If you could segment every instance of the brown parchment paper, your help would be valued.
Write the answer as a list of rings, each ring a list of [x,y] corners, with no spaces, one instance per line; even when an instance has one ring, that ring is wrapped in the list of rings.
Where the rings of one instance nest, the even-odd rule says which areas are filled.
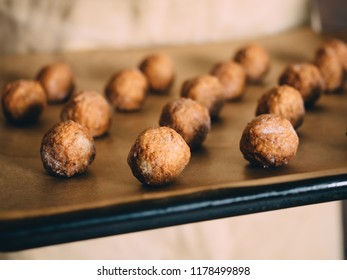
[[[176,69],[176,80],[171,92],[168,96],[149,95],[142,110],[135,113],[114,113],[112,128],[109,135],[96,140],[97,156],[86,174],[69,179],[53,177],[46,174],[41,163],[39,152],[42,137],[47,130],[59,120],[61,106],[49,106],[38,123],[29,127],[12,127],[0,115],[0,221],[5,221],[87,210],[166,197],[170,199],[176,196],[211,189],[254,186],[260,183],[288,181],[347,172],[347,139],[345,135],[347,122],[347,93],[324,95],[313,109],[307,112],[303,126],[299,130],[300,143],[297,156],[287,166],[276,169],[263,169],[251,168],[245,160],[239,150],[239,141],[244,127],[254,116],[257,99],[267,89],[277,84],[278,77],[286,65],[293,62],[312,61],[315,49],[321,44],[323,39],[306,28],[302,28],[279,35],[254,40],[263,45],[270,52],[272,63],[270,72],[262,84],[248,86],[245,96],[240,102],[229,103],[223,108],[220,120],[213,123],[211,132],[201,149],[193,153],[189,164],[178,179],[171,185],[153,189],[143,188],[133,176],[126,162],[128,152],[137,135],[143,130],[152,126],[157,126],[162,106],[171,99],[178,97],[183,80],[209,72],[214,63],[230,59],[238,47],[242,46],[246,41],[238,42],[174,47],[154,49],[118,51],[110,50],[90,51],[51,55],[46,54],[5,57],[0,57],[0,85],[2,89],[6,82],[21,78],[33,78],[42,66],[56,60],[63,60],[71,63],[76,75],[77,89],[90,89],[102,91],[111,75],[120,69],[136,67],[144,56],[158,50],[167,52],[173,59]]]

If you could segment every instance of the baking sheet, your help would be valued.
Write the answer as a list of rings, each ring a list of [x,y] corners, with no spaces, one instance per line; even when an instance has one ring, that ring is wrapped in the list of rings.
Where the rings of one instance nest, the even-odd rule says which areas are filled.
[[[42,137],[49,128],[59,120],[61,106],[48,106],[38,124],[27,127],[15,127],[10,125],[0,115],[0,225],[15,223],[17,228],[28,220],[80,213],[93,213],[94,210],[137,203],[140,208],[157,200],[169,201],[177,198],[208,191],[219,191],[223,189],[247,187],[322,177],[347,173],[347,140],[346,135],[347,115],[347,91],[336,94],[324,95],[313,109],[307,112],[304,123],[299,129],[300,144],[297,155],[287,166],[275,169],[265,169],[249,167],[239,150],[239,141],[244,127],[254,116],[256,101],[265,90],[277,84],[277,80],[280,73],[288,63],[312,60],[315,49],[321,44],[323,38],[314,34],[307,28],[302,28],[280,35],[261,38],[255,40],[269,50],[272,60],[271,71],[262,84],[248,86],[245,96],[240,102],[227,103],[222,111],[220,119],[212,124],[212,129],[206,141],[201,149],[193,153],[189,164],[176,181],[168,186],[152,188],[144,187],[134,178],[126,162],[128,152],[137,135],[143,130],[149,127],[157,126],[161,109],[165,103],[179,96],[180,88],[183,80],[209,72],[214,63],[229,59],[238,47],[242,46],[246,41],[239,42],[125,51],[104,50],[50,55],[45,54],[7,57],[0,57],[0,83],[1,89],[7,82],[20,78],[33,78],[41,67],[47,63],[57,60],[64,60],[71,63],[76,75],[78,89],[90,89],[102,91],[113,72],[126,68],[136,67],[144,56],[158,50],[164,51],[172,57],[175,63],[177,73],[175,83],[169,96],[149,95],[142,110],[135,113],[123,113],[115,112],[110,133],[96,141],[97,157],[86,174],[68,179],[49,176],[44,170],[40,158],[39,150]]]

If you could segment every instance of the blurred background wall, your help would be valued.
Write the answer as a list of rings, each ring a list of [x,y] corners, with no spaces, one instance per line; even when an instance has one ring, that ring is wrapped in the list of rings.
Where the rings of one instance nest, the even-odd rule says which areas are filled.
[[[61,0],[57,1],[49,0],[0,0],[0,55],[21,53],[42,52],[54,52],[105,47],[120,48],[127,48],[160,45],[196,43],[230,40],[272,34],[303,24],[308,18],[308,0],[241,0],[126,0]]]

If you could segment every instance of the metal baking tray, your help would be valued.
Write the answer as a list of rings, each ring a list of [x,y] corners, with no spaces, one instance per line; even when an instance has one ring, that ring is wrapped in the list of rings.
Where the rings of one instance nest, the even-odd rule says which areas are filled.
[[[146,128],[157,126],[162,106],[170,100],[179,96],[182,80],[209,72],[213,64],[222,60],[228,60],[245,41],[237,42],[123,51],[109,50],[88,51],[51,55],[44,54],[6,57],[0,57],[0,86],[17,78],[33,78],[44,64],[57,60],[64,60],[70,62],[76,74],[78,89],[92,89],[102,91],[111,74],[123,68],[135,67],[145,55],[159,50],[167,53],[174,59],[177,75],[172,91],[168,96],[149,95],[142,110],[135,113],[123,113],[115,112],[111,131],[108,135],[96,140],[97,157],[86,174],[68,179],[49,176],[44,170],[40,159],[39,150],[42,137],[49,128],[59,120],[61,106],[49,106],[38,123],[28,127],[15,127],[10,125],[0,115],[0,251],[12,251],[124,233],[206,220],[343,199],[347,199],[347,140],[346,136],[347,114],[347,91],[323,96],[312,110],[307,112],[303,126],[299,130],[300,143],[297,155],[287,166],[274,169],[252,168],[244,159],[239,150],[239,141],[244,127],[254,116],[257,99],[267,89],[277,84],[278,76],[288,63],[312,60],[315,49],[320,45],[323,39],[305,27],[279,35],[260,38],[255,40],[268,49],[272,58],[272,69],[262,84],[249,86],[242,101],[226,104],[222,111],[220,119],[212,124],[212,129],[202,148],[193,152],[190,163],[174,183],[161,187],[143,187],[133,176],[126,162],[127,154],[137,135]]]

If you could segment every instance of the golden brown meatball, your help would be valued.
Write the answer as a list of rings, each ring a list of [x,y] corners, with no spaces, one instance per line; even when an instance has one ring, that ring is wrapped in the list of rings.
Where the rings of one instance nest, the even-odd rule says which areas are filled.
[[[318,68],[314,64],[306,63],[299,63],[297,64],[293,64],[288,66],[281,75],[279,79],[279,84],[282,85],[286,85],[286,84],[295,88],[300,92],[304,100],[305,106],[309,107],[316,103],[320,96],[324,85],[322,77]]]
[[[234,57],[234,61],[240,63],[245,70],[247,77],[248,82],[259,82],[268,72],[270,68],[270,58],[268,52],[261,46],[257,44],[253,43],[247,45],[243,47],[237,51]]]
[[[223,106],[225,101],[224,96],[224,89],[217,77],[210,75],[203,75],[192,79],[186,80],[183,84],[181,91],[181,97],[191,98],[207,108],[209,110],[210,116],[213,119],[218,117]]]
[[[165,105],[162,110],[159,122],[159,125],[163,126],[167,126],[173,129],[180,134],[187,143],[192,149],[199,147],[206,138],[211,126],[210,116],[207,108],[201,105],[197,102],[191,99],[185,98],[180,98],[170,102]]]
[[[37,76],[37,80],[41,83],[47,95],[48,101],[50,103],[60,103],[66,101],[72,93],[74,88],[74,76],[71,68],[69,64],[61,62],[56,62],[48,65],[42,68],[39,72]]]
[[[42,140],[40,153],[42,162],[45,169],[49,174],[66,177],[71,177],[77,174],[80,174],[85,172],[94,159],[96,153],[93,139],[86,128],[76,122],[69,120],[71,121],[62,122],[58,123],[45,134]]]
[[[257,117],[250,122],[246,127],[242,135],[240,143],[240,149],[245,159],[249,161],[253,165],[265,168],[272,167],[276,167],[287,164],[296,154],[299,141],[299,139],[293,127],[289,121],[280,115],[269,114],[265,114]]]
[[[273,87],[264,93],[258,101],[258,105],[256,111],[256,116],[263,114],[276,114],[282,116],[290,121],[294,128],[298,128],[302,124],[304,119],[305,111],[303,99],[299,91],[292,87],[287,85]]]
[[[94,137],[100,136],[106,133],[110,128],[112,120],[112,111],[109,104],[104,97],[100,93],[93,91],[83,91],[73,97],[62,109],[61,114],[61,121],[72,120],[86,127],[91,135]]]
[[[238,63],[230,61],[218,63],[212,68],[211,74],[217,77],[224,88],[225,98],[226,100],[231,101],[240,99],[243,95],[245,91],[246,81],[246,75],[245,71],[242,66]]]
[[[347,71],[347,45],[344,41],[334,38],[335,39],[331,39],[324,43],[324,47],[328,47],[334,49],[344,69],[344,71]]]
[[[126,112],[135,111],[141,109],[145,99],[147,93],[148,87],[147,79],[142,72],[136,69],[131,69],[127,70],[123,70],[119,72],[112,76],[106,87],[105,92],[106,97],[113,106],[115,108],[120,111],[128,111]]]
[[[28,124],[36,122],[38,120],[47,104],[47,98],[45,93],[42,87],[39,82],[31,80],[18,80],[7,84],[4,89],[2,95],[2,103],[3,111],[4,115],[8,121],[17,124]]]
[[[315,63],[319,69],[321,73],[324,83],[324,90],[328,92],[332,92],[341,89],[343,84],[344,72],[342,65],[335,51],[331,48],[326,47],[318,50],[315,57]]]
[[[131,169],[133,174],[141,183],[149,185],[162,185],[173,181],[183,170],[190,160],[190,148],[181,136],[174,130],[168,127],[161,127],[157,128],[150,128],[145,130],[138,136],[129,153],[127,161]]]
[[[159,53],[148,56],[144,59],[140,64],[139,68],[144,74],[147,78],[149,84],[149,88],[154,92],[160,93],[164,93],[168,92],[172,85],[174,80],[174,70],[173,63],[170,57],[163,53]]]

